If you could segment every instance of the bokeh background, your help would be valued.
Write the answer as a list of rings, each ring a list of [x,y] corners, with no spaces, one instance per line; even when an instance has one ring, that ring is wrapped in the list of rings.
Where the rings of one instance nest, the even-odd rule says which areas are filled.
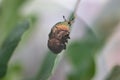
[[[69,16],[73,11],[76,4],[77,0],[27,0],[20,8],[18,11],[20,15],[25,16],[21,18],[32,18],[33,22],[30,27],[24,34],[18,46],[15,50],[9,62],[7,74],[6,78],[2,80],[13,80],[31,80],[38,74],[39,70],[41,67],[43,62],[46,55],[49,50],[47,46],[48,35],[50,31],[54,24],[58,23],[56,22],[64,21],[63,17],[64,15],[67,19]],[[101,42],[100,44],[102,45],[99,49],[99,50],[95,52],[94,59],[96,67],[95,70],[95,74],[92,78],[87,80],[105,80],[105,79],[115,65],[119,65],[120,63],[120,53],[120,31],[120,26],[119,22],[120,18],[119,12],[120,13],[119,8],[120,10],[120,1],[118,0],[81,0],[78,7],[76,12],[76,16],[74,24],[72,26],[70,35],[71,39],[70,38],[68,46],[72,46],[72,42],[76,42],[80,40],[85,36],[87,28],[93,30],[94,34],[99,38],[104,38]],[[72,68],[71,63],[67,57],[63,55],[61,56],[53,75],[51,75],[50,80],[67,80],[67,77],[67,76],[69,72]],[[13,29],[7,28],[3,28],[5,29],[0,29],[7,33],[7,31],[10,32],[6,29]],[[63,50],[61,54],[66,54],[68,53],[64,51]],[[84,59],[85,61],[83,62],[88,62],[86,61],[88,60]],[[1,5],[2,3],[3,0],[1,0]],[[72,79],[68,79],[69,80],[74,80]],[[2,35],[1,31],[0,35]],[[2,40],[1,43],[2,45]],[[78,53],[79,55],[79,50]],[[41,80],[43,79],[38,79]]]

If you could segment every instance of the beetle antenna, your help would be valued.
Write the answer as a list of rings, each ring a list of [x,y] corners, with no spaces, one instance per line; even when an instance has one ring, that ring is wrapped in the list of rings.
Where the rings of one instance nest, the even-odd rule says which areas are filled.
[[[63,18],[66,22],[67,21],[64,15]]]

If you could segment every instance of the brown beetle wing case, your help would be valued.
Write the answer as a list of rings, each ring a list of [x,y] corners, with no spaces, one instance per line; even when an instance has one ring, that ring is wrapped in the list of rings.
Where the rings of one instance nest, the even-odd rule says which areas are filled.
[[[56,27],[56,26],[52,28],[50,34],[49,33],[48,47],[51,51],[57,54],[59,53],[64,49],[66,49],[66,44],[68,41],[69,38],[70,40],[69,34],[71,33],[67,30],[63,30],[58,28],[60,27]]]

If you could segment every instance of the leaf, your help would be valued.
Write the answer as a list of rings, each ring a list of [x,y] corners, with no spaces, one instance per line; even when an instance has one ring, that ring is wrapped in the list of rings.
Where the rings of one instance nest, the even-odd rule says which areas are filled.
[[[7,36],[12,29],[14,26],[15,28],[15,26],[17,23],[19,19],[20,13],[19,11],[21,6],[23,3],[24,2],[27,0],[2,0],[0,7],[1,8],[0,11],[1,11],[0,16],[0,35],[1,39],[0,37],[0,42],[1,44],[4,40],[6,36],[7,38]]]
[[[8,34],[8,36],[5,40],[0,49],[0,78],[5,76],[7,69],[8,63],[13,53],[20,41],[23,34],[29,27],[29,22],[30,21],[27,20],[23,21],[24,22],[18,24],[11,32],[9,36]]]
[[[95,68],[94,55],[97,51],[98,49],[99,43],[100,45],[99,41],[95,40],[97,39],[93,37],[89,37],[85,38],[82,40],[78,42],[76,42],[70,43],[72,44],[68,47],[67,54],[73,66],[73,68],[69,76],[68,75],[68,80],[92,80],[90,79],[94,76],[95,72]]]
[[[68,80],[92,80],[90,79],[94,76],[95,72],[95,63],[93,59],[94,58],[89,58],[84,60],[82,60],[84,61],[80,63],[82,64],[78,65],[80,66],[76,68],[75,66],[74,68],[71,72],[68,77]]]
[[[18,61],[17,63],[10,65],[9,65],[6,76],[4,78],[0,79],[1,80],[22,80],[23,78],[23,76],[21,74],[22,67],[20,63]]]
[[[48,52],[45,57],[43,61],[43,63],[39,71],[37,77],[33,80],[47,80],[50,76],[52,73],[52,72],[54,65],[55,60],[57,55],[50,52]]]

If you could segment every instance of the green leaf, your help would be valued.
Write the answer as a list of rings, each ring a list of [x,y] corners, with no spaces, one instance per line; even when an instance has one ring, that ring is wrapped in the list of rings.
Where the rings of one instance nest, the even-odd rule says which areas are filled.
[[[0,43],[2,43],[3,42],[5,38],[9,33],[12,29],[17,23],[19,19],[20,14],[19,10],[20,12],[20,8],[23,3],[24,2],[27,0],[2,0],[0,7],[0,35],[1,39],[0,37]]]
[[[94,55],[96,53],[98,49],[99,41],[98,41],[94,38],[92,38],[88,37],[78,42],[75,42],[73,43],[68,47],[67,54],[73,66],[72,72],[71,73],[68,77],[68,80],[92,80],[90,79],[94,76],[95,70]]]
[[[51,74],[52,76],[52,71],[54,66],[55,60],[57,55],[52,53],[53,52],[48,52],[45,57],[43,61],[43,63],[39,71],[37,77],[33,80],[47,80],[50,76]]]
[[[20,63],[18,61],[17,63],[9,65],[6,76],[4,78],[0,79],[1,80],[22,80],[23,78],[22,74],[21,76],[22,72],[21,74],[22,67]]]
[[[27,20],[23,21],[24,22],[18,24],[11,32],[5,40],[0,49],[0,78],[5,76],[7,70],[7,66],[10,59],[13,53],[20,41],[23,34],[29,27],[29,22],[30,21]]]
[[[88,59],[84,59],[82,63],[81,61],[81,65],[80,63],[78,67],[77,65],[77,69],[75,66],[74,68],[71,72],[68,77],[68,80],[92,80],[90,79],[94,76],[95,72],[95,63],[93,59],[94,58],[86,58]]]

